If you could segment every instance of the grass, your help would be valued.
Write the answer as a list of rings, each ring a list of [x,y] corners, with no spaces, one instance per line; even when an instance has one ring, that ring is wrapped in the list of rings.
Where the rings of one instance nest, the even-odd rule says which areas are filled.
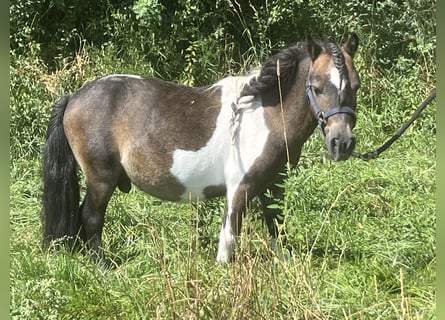
[[[287,209],[285,226],[295,253],[285,263],[270,251],[265,229],[254,206],[241,239],[237,261],[227,266],[215,265],[214,259],[222,206],[221,200],[208,203],[179,205],[161,202],[134,189],[129,195],[116,192],[108,211],[104,237],[106,252],[114,263],[110,268],[94,265],[82,254],[42,252],[40,248],[40,192],[39,159],[24,160],[13,163],[11,169],[11,316],[15,319],[251,319],[433,319],[435,312],[435,217],[434,199],[435,182],[434,137],[412,135],[403,138],[380,159],[368,162],[352,160],[339,164],[330,163],[319,155],[321,144],[316,135],[310,142],[298,173],[292,171],[287,181],[288,192],[283,206]]]
[[[268,235],[262,221],[258,203],[254,204],[244,225],[238,248],[236,261],[228,265],[215,265],[216,249],[224,202],[220,200],[181,205],[160,201],[134,189],[128,194],[115,192],[108,208],[103,238],[105,251],[112,266],[94,265],[84,253],[42,251],[40,247],[41,237],[41,157],[40,152],[50,105],[48,101],[62,92],[80,85],[95,74],[104,73],[108,65],[125,73],[123,65],[91,56],[86,60],[80,57],[67,68],[47,75],[43,66],[24,60],[12,65],[12,105],[10,210],[11,299],[10,314],[13,319],[435,319],[435,249],[435,143],[434,102],[406,134],[378,159],[366,162],[354,158],[337,164],[327,160],[320,132],[316,131],[305,147],[299,167],[287,172],[286,197],[280,205],[285,211],[285,226],[293,251],[286,261],[271,251]],[[386,81],[396,87],[400,85],[397,73],[373,85],[370,76],[363,72],[358,123],[356,131],[359,151],[367,151],[378,146],[411,115],[405,111],[406,101],[420,102],[415,94],[406,97],[380,92]]]

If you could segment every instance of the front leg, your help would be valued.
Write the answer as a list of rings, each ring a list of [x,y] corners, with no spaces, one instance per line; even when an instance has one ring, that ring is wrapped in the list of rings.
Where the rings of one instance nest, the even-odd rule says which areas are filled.
[[[281,209],[275,207],[271,208],[271,205],[277,204],[277,200],[281,202],[284,198],[284,189],[276,185],[282,183],[282,179],[280,181],[272,185],[263,192],[259,196],[264,214],[267,228],[272,239],[276,239],[280,235],[285,234],[281,229],[279,232],[277,225],[281,225],[283,222],[283,213]],[[268,189],[270,191],[271,197],[265,194]]]
[[[281,209],[277,208],[277,206],[271,207],[271,205],[277,205],[277,200],[282,202],[284,199],[284,195],[285,191],[283,186],[284,182],[285,176],[278,174],[274,182],[275,183],[270,184],[268,188],[258,195],[261,202],[266,224],[270,235],[272,237],[271,244],[274,251],[276,254],[280,251],[277,244],[277,238],[280,237],[282,241],[283,246],[287,248],[286,240],[286,236],[285,231],[281,228],[277,228],[283,224],[283,213]],[[292,157],[292,164],[294,167],[298,163],[301,153],[301,148],[295,151]],[[271,197],[266,195],[265,193],[268,189],[271,193]]]
[[[223,263],[228,263],[232,260],[236,245],[236,241],[241,232],[242,220],[247,210],[247,205],[251,199],[246,188],[240,185],[235,192],[231,192],[228,189],[225,213],[220,233],[218,251],[216,261]]]

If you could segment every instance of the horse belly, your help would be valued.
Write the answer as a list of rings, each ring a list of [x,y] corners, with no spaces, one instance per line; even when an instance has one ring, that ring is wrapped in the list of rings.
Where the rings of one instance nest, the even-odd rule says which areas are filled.
[[[130,181],[140,189],[147,193],[164,200],[179,202],[186,202],[207,199],[225,195],[225,184],[224,165],[230,140],[227,134],[221,136],[217,131],[203,147],[197,150],[187,150],[179,148],[168,150],[148,139],[139,144],[127,143],[121,146],[121,164]]]
[[[178,149],[173,152],[173,163],[170,172],[184,187],[186,191],[181,195],[182,201],[187,201],[201,199],[206,199],[225,195],[224,159],[223,156],[224,154],[220,145],[210,144],[199,150],[195,151],[184,150]]]

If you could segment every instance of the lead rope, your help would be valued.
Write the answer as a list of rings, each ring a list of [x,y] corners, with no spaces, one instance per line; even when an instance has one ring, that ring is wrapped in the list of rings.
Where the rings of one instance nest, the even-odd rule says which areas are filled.
[[[408,121],[389,139],[381,146],[374,151],[363,154],[355,151],[351,154],[357,158],[367,161],[372,159],[376,159],[379,155],[391,146],[409,127],[418,117],[422,111],[426,108],[427,105],[431,103],[436,96],[436,91],[437,90],[433,89],[429,96],[422,102]]]

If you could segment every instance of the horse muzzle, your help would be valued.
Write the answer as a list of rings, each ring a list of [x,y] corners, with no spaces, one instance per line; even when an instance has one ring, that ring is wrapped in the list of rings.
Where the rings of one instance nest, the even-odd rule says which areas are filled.
[[[327,125],[324,129],[325,137],[325,141],[328,152],[331,158],[335,161],[340,161],[347,160],[351,155],[355,147],[356,140],[349,125],[345,123],[340,123],[334,122],[333,124]]]

